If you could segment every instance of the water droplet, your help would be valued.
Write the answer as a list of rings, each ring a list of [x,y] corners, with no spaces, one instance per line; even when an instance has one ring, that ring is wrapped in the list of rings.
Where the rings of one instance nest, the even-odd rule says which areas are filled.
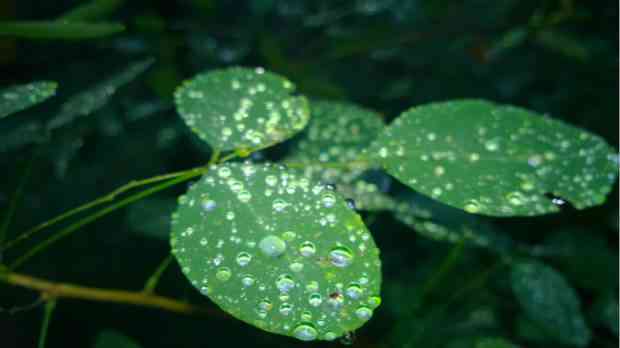
[[[287,303],[282,303],[284,304],[281,304],[279,309],[279,313],[286,316],[290,314],[292,310],[292,305]]]
[[[334,292],[329,295],[329,300],[328,298],[327,302],[332,308],[337,309],[341,307],[344,303],[344,296],[339,292]]]
[[[240,266],[245,266],[250,262],[252,257],[249,253],[245,252],[240,252],[237,256],[236,260],[237,262]]]
[[[214,210],[216,206],[216,202],[212,200],[208,199],[204,199],[201,204],[202,208],[206,211],[212,211]]]
[[[304,321],[310,321],[312,318],[312,313],[310,311],[306,310],[302,312],[300,318]]]
[[[266,175],[265,181],[268,186],[274,186],[276,185],[278,180],[276,176],[274,175],[268,175],[267,177]]]
[[[381,297],[377,296],[370,296],[367,301],[368,305],[372,308],[377,308],[381,303],[382,302]]]
[[[355,283],[353,283],[348,286],[346,290],[346,295],[353,299],[359,299],[361,296],[363,291],[360,285]]]
[[[231,270],[227,267],[220,267],[216,272],[216,278],[221,281],[228,281],[230,278],[232,274]]]
[[[324,207],[328,208],[333,206],[334,205],[336,201],[336,197],[333,193],[329,192],[327,192],[323,194],[321,199]]]
[[[268,299],[262,299],[258,304],[258,306],[259,310],[267,312],[271,310],[273,307],[272,302]]]
[[[347,200],[346,198],[346,203],[349,208],[353,210],[356,210],[356,205],[354,200],[350,198],[348,198]]]
[[[492,139],[487,141],[486,141],[484,145],[487,150],[490,151],[497,151],[499,148],[499,141],[496,139]]]
[[[291,241],[296,238],[296,236],[295,232],[289,231],[282,233],[283,240],[284,239],[286,241]]]
[[[363,306],[356,309],[355,313],[358,318],[363,320],[367,320],[371,317],[373,313],[372,309],[371,309],[367,307]]]
[[[293,336],[303,341],[310,341],[315,340],[318,334],[317,330],[310,324],[308,323],[304,323],[295,327],[293,331]]]
[[[305,257],[309,257],[314,255],[316,251],[315,245],[311,242],[307,241],[302,243],[299,249],[300,254]]]
[[[223,178],[227,178],[231,175],[231,171],[230,168],[226,167],[221,167],[218,171],[218,175]]]
[[[274,235],[268,235],[262,239],[259,243],[259,249],[267,256],[271,257],[275,257],[279,256],[285,252],[286,248],[286,243],[280,238]]]
[[[466,202],[464,206],[464,209],[466,212],[474,214],[480,211],[480,204],[478,201],[474,200],[470,200]]]
[[[294,272],[299,272],[303,269],[304,265],[302,263],[298,262],[294,262],[290,264],[289,268]]]
[[[319,290],[319,285],[317,281],[310,281],[306,286],[306,291],[311,292],[315,292]]]
[[[508,193],[506,197],[509,203],[516,206],[522,205],[525,203],[526,199],[522,193],[517,191],[513,192]]]
[[[337,337],[336,333],[329,331],[330,332],[326,332],[323,337],[324,337],[324,339],[328,341],[332,341],[336,339]]]
[[[308,301],[311,306],[318,307],[322,302],[322,296],[318,293],[314,293],[309,296],[309,300]]]
[[[279,198],[274,200],[272,206],[275,211],[280,212],[284,210],[288,204],[282,199]]]
[[[244,275],[241,280],[242,284],[246,287],[248,287],[254,284],[255,283],[255,279],[253,276],[249,275]]]
[[[239,192],[238,196],[237,196],[240,201],[245,203],[249,202],[252,197],[251,193],[248,191],[243,191]]]
[[[352,251],[348,248],[343,246],[338,246],[331,249],[328,256],[329,260],[334,266],[339,267],[347,267],[352,263],[353,259],[353,255]]]
[[[293,279],[290,275],[283,274],[278,277],[276,281],[276,286],[280,292],[287,292],[293,288],[295,287],[295,283]]]

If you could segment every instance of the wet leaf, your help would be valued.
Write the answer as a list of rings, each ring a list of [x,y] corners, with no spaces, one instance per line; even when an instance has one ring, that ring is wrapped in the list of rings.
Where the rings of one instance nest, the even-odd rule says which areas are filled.
[[[336,190],[345,197],[352,199],[357,209],[362,210],[390,210],[395,206],[394,200],[383,192],[377,185],[360,177],[363,172],[370,168],[370,164],[358,160],[360,154],[385,126],[379,114],[367,109],[349,103],[323,100],[315,100],[310,102],[311,110],[311,118],[305,131],[299,135],[291,146],[290,153],[283,161],[293,168],[298,168],[309,178],[313,180],[336,185]]]
[[[301,340],[332,340],[362,326],[372,315],[374,309],[381,303],[379,297],[381,278],[379,251],[361,219],[338,194],[324,185],[315,183],[281,166],[245,163],[213,166],[208,174],[190,188],[186,195],[180,197],[178,211],[173,215],[171,243],[173,251],[184,273],[193,285],[227,312],[239,319],[269,332],[295,337]]]
[[[32,39],[65,39],[69,40],[82,39],[88,39],[112,35],[124,31],[125,27],[121,23],[107,22],[96,22],[98,23],[71,21],[73,22],[61,21],[16,21],[14,22],[0,22],[0,36],[7,36]]]
[[[546,265],[535,261],[527,261],[514,264],[511,273],[511,287],[526,316],[558,342],[579,347],[585,347],[591,339],[591,333],[582,316],[579,299],[575,291],[558,272]]]
[[[68,99],[61,107],[60,113],[50,120],[47,125],[48,130],[52,130],[63,126],[71,122],[78,117],[89,115],[102,108],[116,92],[119,88],[134,80],[154,63],[154,59],[149,58],[144,60],[131,63],[126,68],[103,81]]]
[[[97,335],[94,346],[96,348],[140,348],[140,345],[130,338],[123,334],[116,331],[111,330],[103,331]]]
[[[260,68],[252,69],[238,67],[212,71],[198,75],[182,84],[175,93],[175,99],[177,110],[189,127],[202,139],[215,148],[221,150],[248,149],[264,147],[284,141],[303,129],[309,120],[309,109],[305,98],[292,96],[295,86],[285,78]]]
[[[540,215],[559,211],[559,207],[566,199],[579,210],[603,203],[616,180],[618,164],[615,152],[602,138],[557,120],[538,115],[525,109],[478,100],[461,100],[424,105],[407,110],[389,126],[372,145],[369,154],[371,160],[380,162],[389,173],[408,186],[443,203],[474,213],[497,216]],[[562,198],[548,199],[546,193]]]
[[[55,95],[57,87],[57,83],[52,81],[37,81],[25,84],[12,86],[0,90],[0,119],[7,116],[25,109],[42,102]]]

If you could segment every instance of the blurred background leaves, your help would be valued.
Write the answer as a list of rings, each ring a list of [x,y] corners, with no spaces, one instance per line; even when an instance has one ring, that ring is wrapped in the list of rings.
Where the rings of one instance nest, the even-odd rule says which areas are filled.
[[[172,93],[182,80],[199,72],[232,65],[259,66],[287,76],[309,97],[348,101],[379,112],[387,122],[410,106],[456,98],[482,98],[529,108],[595,132],[618,147],[618,1],[539,1],[357,0],[353,1],[267,0],[236,1],[192,0],[162,2],[103,0],[86,3],[72,0],[47,2],[7,0],[0,2],[0,21],[115,23],[125,30],[80,40],[64,40],[57,36],[27,40],[4,31],[0,39],[0,84],[1,88],[36,81],[58,81],[56,97],[0,121],[0,207],[4,216],[15,189],[31,162],[33,166],[11,224],[8,237],[130,181],[206,163],[210,150],[190,133],[172,107]],[[465,218],[458,212],[424,201],[394,181],[370,173],[369,181],[378,187],[377,192],[391,194],[418,219],[450,227],[458,237],[466,226],[475,226],[475,233],[501,237],[501,252],[464,242],[450,243],[385,211],[364,212],[364,217],[381,251],[384,268],[383,303],[374,318],[347,341],[358,347],[538,347],[561,346],[557,339],[540,328],[520,303],[511,288],[510,263],[535,258],[553,268],[567,283],[554,296],[569,292],[578,297],[583,319],[591,332],[590,347],[617,347],[618,336],[618,192],[616,187],[605,205],[577,213],[568,207],[558,214],[528,219]],[[176,198],[187,186],[181,185],[94,223],[31,261],[22,271],[46,278],[94,286],[138,289],[167,253],[167,218]],[[232,319],[185,317],[149,309],[63,300],[57,303],[48,338],[48,346],[99,346],[100,332],[118,331],[143,347],[227,346],[292,347],[304,344],[256,330]],[[0,315],[1,347],[28,347],[35,346],[43,308]],[[165,272],[157,290],[166,295],[213,307],[185,281],[175,265]],[[68,102],[91,88],[102,88],[83,117],[61,118]],[[37,295],[26,291],[1,286],[0,305],[4,308],[32,304]],[[107,89],[114,76],[152,58],[151,66]],[[291,150],[288,142],[253,157],[279,161]],[[28,247],[23,245],[2,255],[5,260],[13,259]]]

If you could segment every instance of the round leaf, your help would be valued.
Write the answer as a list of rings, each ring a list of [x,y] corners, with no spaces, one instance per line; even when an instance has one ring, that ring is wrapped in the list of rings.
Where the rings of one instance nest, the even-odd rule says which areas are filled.
[[[526,316],[559,342],[580,347],[586,346],[591,338],[591,333],[582,316],[579,299],[575,291],[560,274],[550,267],[538,262],[522,262],[514,265],[511,272],[511,287]]]
[[[246,163],[215,166],[180,199],[177,212],[173,215],[171,241],[173,252],[190,282],[227,312],[239,319],[270,332],[295,337],[302,340],[332,340],[364,325],[380,302],[379,296],[381,279],[379,252],[359,215],[349,208],[345,200],[327,186],[313,183],[302,175],[279,166]]]
[[[558,205],[567,200],[579,209],[601,204],[615,181],[618,165],[614,151],[602,138],[557,120],[537,115],[525,109],[478,100],[461,100],[449,102],[435,103],[413,108],[405,112],[381,133],[369,150],[370,158],[381,163],[389,173],[408,186],[442,202],[472,213],[500,216],[538,215],[559,211]],[[551,199],[545,194],[551,194],[557,197]]]
[[[286,140],[304,128],[309,120],[309,111],[306,98],[291,96],[295,86],[284,77],[268,72],[261,68],[251,69],[239,67],[213,71],[195,76],[192,80],[185,81],[175,92],[175,99],[177,110],[189,127],[202,139],[218,150],[229,150],[265,147]]]

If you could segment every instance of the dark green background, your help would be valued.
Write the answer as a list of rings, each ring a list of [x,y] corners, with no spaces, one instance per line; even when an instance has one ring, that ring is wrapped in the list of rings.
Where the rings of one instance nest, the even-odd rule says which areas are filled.
[[[208,148],[195,140],[172,106],[172,90],[184,79],[204,70],[233,65],[260,66],[287,76],[308,96],[350,100],[383,113],[387,122],[412,105],[471,96],[518,105],[562,119],[600,135],[618,147],[618,1],[562,1],[510,0],[506,1],[390,0],[332,1],[269,0],[237,1],[186,0],[182,1],[128,1],[108,19],[124,22],[128,31],[112,37],[79,41],[0,39],[0,86],[43,79],[59,81],[58,96],[42,105],[0,121],[0,206],[3,212],[28,162],[34,157],[34,168],[10,231],[10,237],[69,208],[95,198],[131,180],[188,168],[207,162]],[[428,321],[422,317],[477,274],[497,262],[497,256],[482,249],[465,248],[455,269],[444,278],[414,318],[402,311],[452,246],[424,239],[386,214],[379,214],[370,228],[381,251],[384,268],[383,304],[375,313],[375,317],[355,334],[355,347],[399,346],[422,323],[428,324],[422,347],[448,347],[454,342],[476,336],[500,335],[526,347],[551,347],[556,343],[530,341],[515,328],[520,311],[508,285],[508,269],[498,270],[486,284],[452,304],[446,315]],[[289,338],[269,334],[227,317],[199,318],[129,306],[60,300],[50,328],[49,347],[89,347],[100,330],[116,329],[148,347],[254,347],[335,346],[339,343],[304,344]],[[143,235],[142,230],[165,232],[165,207],[130,219],[127,208],[88,226],[29,262],[21,271],[50,279],[94,286],[138,289],[168,251],[168,241]],[[617,337],[598,323],[591,306],[602,294],[618,294],[618,186],[605,205],[577,213],[569,208],[559,214],[536,218],[490,219],[499,231],[525,243],[539,245],[559,238],[572,246],[570,256],[542,258],[561,272],[578,291],[594,337],[590,347],[617,347]],[[150,56],[156,58],[156,64],[145,74],[118,92],[104,108],[54,132],[50,138],[22,136],[20,144],[6,144],[25,125],[50,119],[66,98],[111,75],[133,61]],[[0,313],[0,347],[35,347],[42,307],[14,314]],[[0,4],[0,19],[52,19],[76,5],[78,1],[3,0]],[[190,286],[175,264],[163,275],[159,292],[209,306],[214,306]],[[0,286],[0,306],[7,308],[32,302],[36,293]],[[186,188],[185,184],[156,195],[169,205]],[[262,154],[275,161],[287,151],[286,143]],[[389,191],[400,196],[406,189],[392,181]],[[12,260],[26,248],[12,250],[3,257]],[[485,313],[493,320],[475,322],[476,314]]]

